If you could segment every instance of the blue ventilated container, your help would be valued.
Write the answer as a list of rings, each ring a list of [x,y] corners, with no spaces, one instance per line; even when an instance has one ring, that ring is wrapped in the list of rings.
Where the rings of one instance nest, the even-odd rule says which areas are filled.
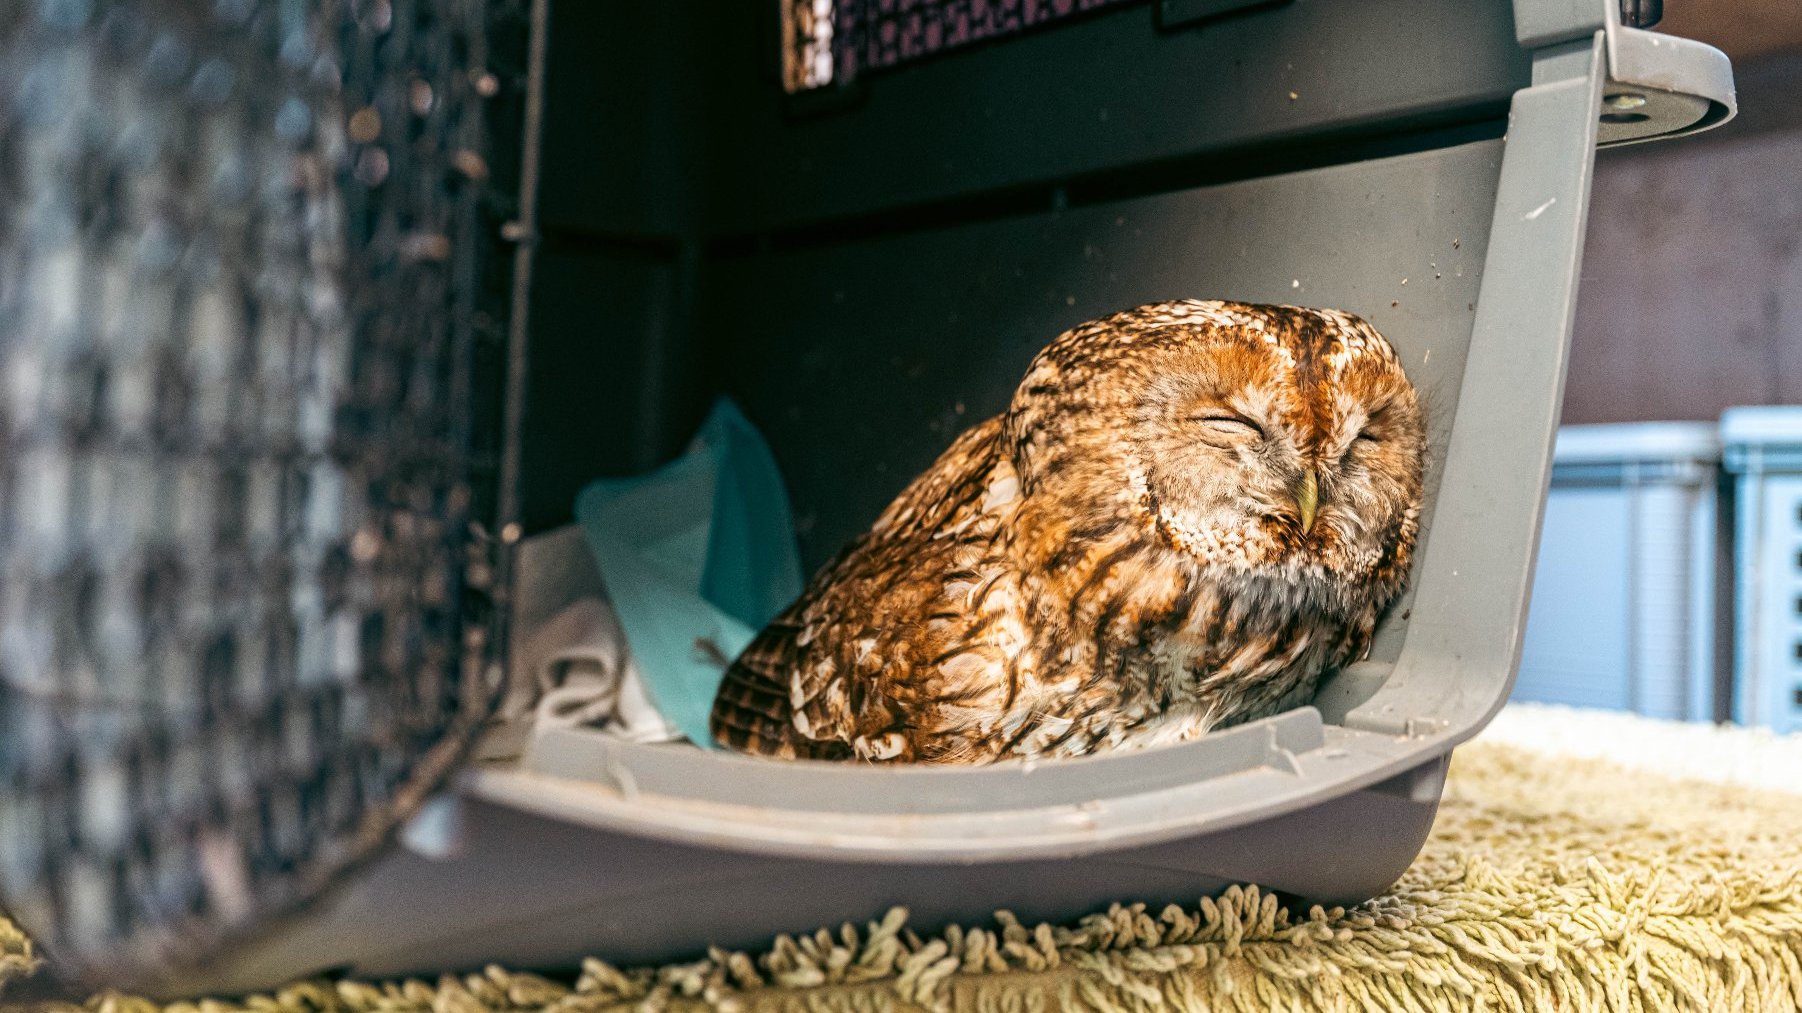
[[[1769,726],[1779,732],[1802,731],[1802,406],[1735,407],[1723,413],[1720,426],[1725,466],[1734,483],[1734,638],[1732,713],[1737,722]]]
[[[1720,437],[1714,423],[1650,422],[1562,427],[1558,434],[1520,669],[1513,699],[1630,711],[1663,718],[1709,720],[1721,705],[1717,658],[1726,649],[1717,631],[1721,591],[1718,508]]]

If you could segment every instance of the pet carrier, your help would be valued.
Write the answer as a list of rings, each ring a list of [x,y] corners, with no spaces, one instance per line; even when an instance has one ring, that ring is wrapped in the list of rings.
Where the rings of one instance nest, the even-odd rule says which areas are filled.
[[[1670,719],[1713,720],[1724,703],[1726,637],[1717,630],[1728,595],[1723,587],[1725,555],[1717,509],[1720,456],[1718,427],[1711,423],[1658,422],[1564,427],[1558,433],[1515,699],[1624,710]]]
[[[499,38],[520,39],[521,11],[452,0],[286,3],[222,0],[208,17],[247,18],[237,35],[155,3],[45,3],[5,15],[8,100],[0,153],[33,169],[5,198],[0,307],[9,322],[5,474],[5,900],[63,964],[165,990],[250,988],[334,968],[377,976],[505,961],[530,967],[677,957],[906,904],[922,927],[1010,908],[1026,918],[1064,918],[1115,900],[1184,901],[1244,880],[1317,901],[1355,901],[1385,889],[1414,858],[1433,819],[1450,750],[1479,730],[1507,695],[1517,659],[1563,377],[1595,147],[1703,130],[1733,114],[1730,68],[1714,49],[1632,27],[1604,0],[1016,4],[768,2],[535,4],[523,109]],[[558,727],[535,729],[520,761],[471,768],[430,847],[392,848],[343,878],[437,783],[499,691],[490,660],[546,567],[578,580],[552,537],[584,482],[669,456],[716,395],[731,395],[767,436],[787,481],[804,562],[814,566],[857,530],[967,422],[999,409],[1033,353],[1063,327],[1123,306],[1185,296],[1344,307],[1375,322],[1430,400],[1434,466],[1413,589],[1381,629],[1370,658],[1330,677],[1310,706],[1172,747],[1027,767],[903,769],[763,761]],[[119,397],[145,424],[84,458]],[[475,198],[509,191],[508,166],[523,165],[518,214]],[[510,300],[492,234],[520,244]],[[212,206],[203,195],[238,171],[243,203]],[[496,89],[491,148],[480,145],[480,98]],[[56,101],[79,117],[33,119]]]

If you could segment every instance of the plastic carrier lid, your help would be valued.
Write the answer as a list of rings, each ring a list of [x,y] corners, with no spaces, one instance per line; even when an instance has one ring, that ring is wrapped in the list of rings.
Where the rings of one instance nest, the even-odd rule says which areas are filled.
[[[1556,436],[1554,459],[1555,466],[1690,462],[1712,465],[1720,459],[1722,442],[1718,425],[1711,422],[1669,422],[1573,425],[1561,427]],[[1798,415],[1798,433],[1802,435],[1802,415]]]
[[[1722,415],[1720,425],[1721,437],[1726,449],[1725,464],[1729,470],[1737,472],[1782,471],[1802,471],[1802,406],[1742,406],[1728,409]]]

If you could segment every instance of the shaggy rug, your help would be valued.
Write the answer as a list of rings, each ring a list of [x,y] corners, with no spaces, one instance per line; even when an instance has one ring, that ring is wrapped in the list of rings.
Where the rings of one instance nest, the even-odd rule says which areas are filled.
[[[706,1010],[769,1011],[1037,1010],[1346,1011],[1789,1011],[1802,1009],[1802,793],[1802,738],[1517,705],[1456,756],[1440,817],[1422,856],[1388,895],[1351,909],[1290,911],[1254,888],[1235,889],[1190,908],[1121,905],[1066,926],[1026,925],[1001,912],[992,923],[922,938],[909,931],[901,909],[867,925],[776,939],[764,954],[716,952],[691,965],[622,969],[592,959],[573,983],[492,968],[482,975],[390,983],[300,983],[270,995],[166,1008],[263,1011]],[[0,921],[0,980],[30,972],[30,943]],[[84,1005],[102,1013],[149,1013],[159,1007],[130,997],[101,994]]]

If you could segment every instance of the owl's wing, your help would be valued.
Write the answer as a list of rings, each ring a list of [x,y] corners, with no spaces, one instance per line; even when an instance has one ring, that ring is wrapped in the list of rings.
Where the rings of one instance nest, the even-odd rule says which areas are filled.
[[[821,742],[802,735],[793,723],[792,683],[806,659],[806,616],[814,610],[823,589],[823,579],[836,572],[858,550],[855,545],[831,563],[795,603],[763,629],[727,669],[714,703],[710,721],[714,741],[736,751],[782,758],[844,759],[852,756],[848,742]]]
[[[727,670],[710,719],[715,740],[734,750],[785,758],[845,759],[855,755],[911,759],[911,743],[904,742],[907,721],[920,715],[939,685],[934,665],[946,659],[946,646],[963,646],[971,629],[982,624],[981,608],[957,608],[950,600],[968,596],[984,558],[999,529],[996,487],[1000,422],[994,418],[967,431],[890,505],[875,526],[816,576],[800,599],[760,633]]]

